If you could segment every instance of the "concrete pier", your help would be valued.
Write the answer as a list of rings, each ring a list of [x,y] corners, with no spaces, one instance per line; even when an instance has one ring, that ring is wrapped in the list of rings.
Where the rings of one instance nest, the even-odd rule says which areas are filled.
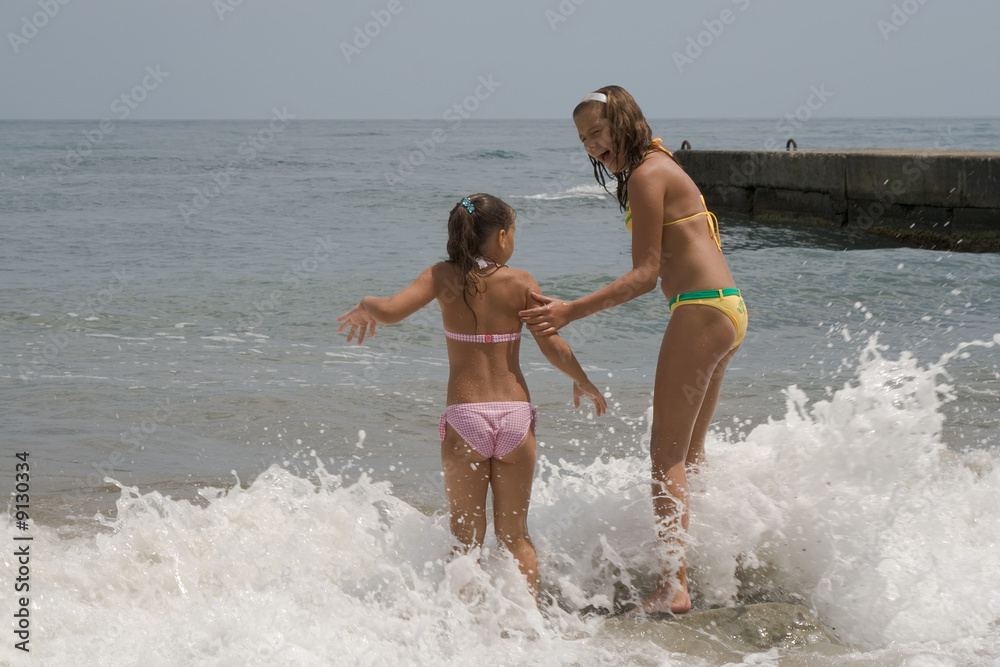
[[[711,211],[734,214],[762,220],[811,222],[890,237],[908,246],[978,252],[1000,252],[1000,152],[921,150],[787,151],[716,151],[680,150],[673,153],[702,190]]]

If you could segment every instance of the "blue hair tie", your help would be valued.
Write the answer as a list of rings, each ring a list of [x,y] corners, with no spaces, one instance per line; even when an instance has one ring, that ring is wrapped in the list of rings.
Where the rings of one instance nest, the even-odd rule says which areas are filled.
[[[466,209],[469,214],[473,214],[475,212],[475,208],[469,198],[464,198],[460,203],[461,207],[462,206]]]

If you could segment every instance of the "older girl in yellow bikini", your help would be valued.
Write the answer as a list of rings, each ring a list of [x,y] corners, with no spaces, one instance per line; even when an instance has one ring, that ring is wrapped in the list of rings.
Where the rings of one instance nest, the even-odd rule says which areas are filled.
[[[550,335],[573,321],[621,304],[655,289],[658,279],[672,311],[661,343],[655,378],[650,449],[653,485],[653,505],[671,565],[665,563],[654,591],[643,601],[642,608],[647,613],[669,612],[682,613],[691,609],[683,545],[689,518],[687,472],[703,462],[705,440],[719,397],[724,373],[747,330],[747,310],[721,250],[717,219],[708,209],[698,187],[653,135],[638,105],[629,93],[617,86],[607,86],[585,96],[573,112],[574,121],[599,183],[605,186],[609,175],[617,182],[616,195],[632,237],[632,270],[593,294],[568,302],[536,294],[531,295],[543,305],[521,311],[522,320],[535,335]]]

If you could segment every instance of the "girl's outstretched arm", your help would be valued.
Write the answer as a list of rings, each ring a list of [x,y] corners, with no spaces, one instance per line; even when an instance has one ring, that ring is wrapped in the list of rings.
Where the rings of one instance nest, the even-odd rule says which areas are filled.
[[[574,381],[573,396],[575,407],[579,407],[581,397],[586,396],[591,399],[595,406],[598,416],[603,415],[607,409],[607,404],[603,395],[595,385],[591,382],[579,363],[571,349],[564,339],[557,335],[542,336],[532,331],[535,340],[546,359],[556,368],[568,376]],[[536,284],[533,289],[537,292],[538,288]]]
[[[632,213],[632,269],[615,281],[595,292],[570,302],[543,296],[537,292],[531,294],[541,305],[519,312],[521,319],[534,334],[549,336],[571,322],[622,304],[650,291],[656,287],[660,273],[662,257],[662,226],[666,177],[662,174],[662,167],[646,163],[635,170],[629,181],[629,200]]]
[[[404,319],[432,301],[435,297],[434,265],[424,270],[410,285],[391,297],[365,296],[359,304],[349,311],[338,317],[335,321],[343,323],[338,327],[338,332],[342,332],[346,327],[350,326],[346,342],[351,342],[356,332],[359,332],[358,345],[362,343],[367,333],[374,337],[376,324],[394,324]]]

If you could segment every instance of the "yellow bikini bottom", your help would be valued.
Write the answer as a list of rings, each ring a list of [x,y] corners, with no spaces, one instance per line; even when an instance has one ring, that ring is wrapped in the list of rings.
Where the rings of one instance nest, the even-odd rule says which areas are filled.
[[[740,345],[744,338],[748,327],[748,318],[747,309],[739,289],[732,288],[683,293],[678,295],[669,301],[671,314],[677,306],[692,304],[699,304],[711,306],[725,313],[732,322],[736,330],[736,338],[731,350]]]

